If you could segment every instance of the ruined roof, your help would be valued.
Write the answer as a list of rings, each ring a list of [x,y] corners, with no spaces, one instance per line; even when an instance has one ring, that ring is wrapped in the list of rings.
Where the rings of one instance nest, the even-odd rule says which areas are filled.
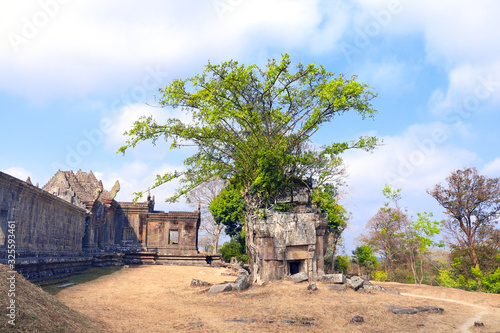
[[[54,187],[61,187],[71,188],[80,200],[89,206],[98,199],[105,200],[113,200],[115,193],[104,190],[102,181],[98,181],[92,171],[88,172],[89,173],[78,170],[76,174],[72,171],[63,171],[59,170],[42,189],[50,193]],[[115,190],[116,183],[113,188]]]

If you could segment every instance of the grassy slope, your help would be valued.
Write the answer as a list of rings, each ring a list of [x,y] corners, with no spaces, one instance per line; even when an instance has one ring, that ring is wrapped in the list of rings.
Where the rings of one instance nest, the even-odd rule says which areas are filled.
[[[68,307],[44,290],[28,281],[21,275],[15,273],[15,278],[16,284],[15,291],[16,311],[15,328],[8,323],[7,310],[6,308],[10,299],[8,295],[9,285],[7,277],[11,276],[10,269],[4,265],[0,265],[0,305],[1,311],[0,328],[0,332],[71,332],[75,333],[80,332],[101,332],[105,330],[103,326],[95,323],[95,321]]]

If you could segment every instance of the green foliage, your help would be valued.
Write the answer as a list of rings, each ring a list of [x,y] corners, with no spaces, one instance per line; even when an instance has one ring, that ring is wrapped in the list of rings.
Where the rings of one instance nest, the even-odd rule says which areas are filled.
[[[248,263],[249,259],[246,253],[244,237],[235,237],[228,242],[224,243],[220,250],[221,256],[224,261],[230,262],[231,258],[235,257],[239,260],[243,261],[244,263]]]
[[[350,111],[357,113],[363,118],[374,116],[376,112],[370,102],[376,96],[367,85],[357,82],[355,76],[349,78],[326,71],[324,67],[313,64],[292,66],[289,55],[283,54],[280,61],[270,58],[266,67],[241,65],[233,60],[217,65],[209,63],[201,74],[185,79],[177,79],[160,91],[159,104],[164,107],[180,107],[192,120],[185,123],[178,119],[170,119],[161,125],[151,117],[140,118],[128,133],[129,139],[118,151],[122,153],[142,142],[164,139],[171,143],[171,150],[194,145],[198,150],[184,161],[185,169],[157,176],[154,188],[174,179],[179,179],[180,185],[176,192],[168,201],[174,201],[199,185],[215,177],[232,180],[259,201],[256,206],[274,203],[272,198],[298,182],[314,180],[317,188],[332,181],[341,162],[339,155],[347,149],[357,149],[372,150],[380,141],[375,137],[362,137],[355,141],[332,143],[319,149],[311,148],[311,138],[321,126],[338,116]]]
[[[437,278],[438,282],[441,286],[452,288],[457,288],[459,287],[459,283],[452,278],[449,271],[447,270],[440,270]]]
[[[293,203],[278,203],[274,205],[274,209],[277,211],[284,212],[289,212],[293,210],[296,205],[296,204],[292,202]]]
[[[337,192],[335,187],[331,184],[326,184],[320,188],[315,189],[312,194],[312,202],[317,205],[320,210],[328,214],[328,227],[330,232],[337,236],[339,236],[345,230],[348,218],[348,213],[343,206],[339,205],[337,201]]]
[[[381,282],[385,282],[389,280],[388,273],[383,270],[376,270],[378,271],[374,271],[371,276],[373,280]]]
[[[471,266],[471,272],[474,278],[468,278],[460,274],[458,278],[454,279],[451,272],[446,270],[442,270],[439,272],[438,281],[440,285],[447,287],[464,289],[470,291],[481,291],[491,293],[500,293],[500,268],[497,268],[497,270],[490,274],[484,274],[481,270]]]
[[[225,225],[225,233],[232,237],[236,236],[241,232],[244,221],[244,216],[245,202],[241,194],[241,189],[230,182],[210,204],[209,209],[216,223],[217,224],[221,223]]]
[[[340,272],[346,275],[349,269],[350,261],[350,257],[346,255],[344,256],[336,256],[335,259],[335,267],[336,271]]]
[[[353,256],[352,261],[356,263],[361,267],[363,267],[369,272],[373,270],[378,266],[378,262],[376,257],[371,248],[367,245],[359,245],[353,252]]]

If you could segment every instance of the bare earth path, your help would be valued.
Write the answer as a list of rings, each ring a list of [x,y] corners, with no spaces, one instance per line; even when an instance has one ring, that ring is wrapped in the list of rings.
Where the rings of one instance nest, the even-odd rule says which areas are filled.
[[[382,283],[385,287],[403,293],[398,295],[381,292],[367,294],[351,291],[329,291],[323,283],[318,283],[318,291],[311,293],[306,290],[307,283],[295,284],[289,281],[283,281],[260,287],[254,287],[244,292],[209,295],[200,288],[189,287],[192,278],[214,283],[233,281],[236,277],[220,275],[231,271],[221,268],[166,266],[131,266],[89,282],[63,289],[56,296],[63,303],[97,321],[103,322],[110,332],[293,332],[457,332],[470,330],[474,332],[500,332],[500,295],[467,292],[439,287],[424,286],[418,289],[413,286],[393,283]],[[395,315],[386,308],[390,305],[405,307],[424,306],[434,306],[446,309],[443,314],[423,312],[412,315]],[[479,329],[471,327],[479,311],[485,327]],[[364,317],[363,324],[350,324],[349,320],[356,315]]]
[[[460,328],[461,332],[467,333],[472,332],[468,329],[476,323],[474,322],[480,322],[480,321],[484,315],[488,313],[487,309],[489,309],[487,307],[469,303],[461,301],[446,299],[429,296],[416,295],[405,293],[401,293],[401,295],[406,296],[417,297],[436,300],[448,302],[456,303],[469,306],[476,307],[482,310],[483,311],[478,312],[472,317],[467,320]]]

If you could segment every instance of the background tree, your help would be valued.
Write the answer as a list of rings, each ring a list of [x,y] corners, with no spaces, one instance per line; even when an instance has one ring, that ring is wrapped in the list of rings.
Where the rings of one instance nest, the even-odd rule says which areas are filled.
[[[336,75],[315,64],[304,65],[299,63],[294,69],[288,54],[283,54],[280,62],[270,58],[266,67],[240,65],[235,61],[228,61],[218,65],[208,64],[202,74],[186,79],[177,79],[161,91],[159,102],[163,106],[180,107],[192,117],[190,123],[184,123],[179,119],[170,119],[161,125],[151,117],[144,117],[138,120],[128,133],[129,139],[119,152],[123,152],[143,141],[163,139],[171,142],[171,149],[194,145],[198,150],[184,161],[186,169],[157,176],[154,188],[174,179],[179,179],[180,185],[176,192],[168,201],[174,201],[198,186],[216,177],[229,180],[236,187],[242,189],[247,214],[252,214],[257,209],[274,204],[276,198],[284,191],[297,185],[308,186],[318,191],[326,184],[335,183],[342,160],[339,155],[347,149],[373,149],[378,143],[377,137],[363,137],[350,142],[336,142],[318,148],[312,144],[312,137],[322,125],[349,111],[359,114],[362,118],[373,117],[376,112],[370,102],[375,96],[368,85],[357,82],[355,76],[348,79],[343,75]],[[248,253],[255,264],[259,262],[259,254],[251,239],[247,238]]]
[[[212,253],[217,253],[218,249],[219,240],[221,233],[224,229],[224,225],[221,220],[215,220],[210,211],[209,207],[225,187],[227,182],[221,179],[217,178],[202,184],[187,194],[187,201],[191,204],[200,206],[202,222],[200,228],[202,229],[201,240],[201,244],[211,245],[209,246],[205,246],[206,248],[210,247]]]
[[[376,257],[371,248],[368,245],[364,244],[357,247],[353,252],[352,261],[358,265],[358,274],[361,275],[361,268],[364,268],[365,273],[370,274],[378,265],[378,261]]]
[[[339,204],[340,196],[338,192],[338,186],[334,186],[331,184],[325,184],[322,189],[318,190],[313,193],[312,202],[318,205],[322,211],[328,213],[328,230],[330,233],[328,241],[330,245],[327,251],[329,257],[329,262],[331,265],[331,270],[334,271],[336,262],[335,258],[339,247],[342,241],[342,235],[344,231],[348,226],[348,222],[350,215],[344,207]]]
[[[467,250],[476,269],[480,269],[480,263],[477,248],[489,240],[488,230],[492,230],[493,225],[497,223],[500,212],[500,178],[489,178],[479,175],[476,168],[466,168],[452,172],[446,179],[448,187],[444,187],[439,184],[427,192],[435,198],[444,209],[449,218],[444,226],[453,237],[456,245]]]
[[[387,200],[374,216],[366,223],[365,228],[366,234],[361,235],[360,240],[371,247],[374,251],[380,255],[384,262],[385,270],[391,280],[394,278],[394,263],[402,260],[401,256],[403,251],[402,238],[403,230],[408,218],[406,212],[399,206],[399,202],[402,196],[400,189],[394,190],[387,184],[383,190],[383,195]]]
[[[431,246],[438,246],[443,247],[445,244],[433,242],[432,238],[440,233],[439,225],[444,221],[439,222],[432,220],[433,214],[425,212],[423,213],[417,213],[418,217],[416,221],[409,220],[404,226],[403,240],[404,247],[416,286],[420,287],[424,279],[424,263],[426,259],[426,256],[430,255],[429,250]]]

